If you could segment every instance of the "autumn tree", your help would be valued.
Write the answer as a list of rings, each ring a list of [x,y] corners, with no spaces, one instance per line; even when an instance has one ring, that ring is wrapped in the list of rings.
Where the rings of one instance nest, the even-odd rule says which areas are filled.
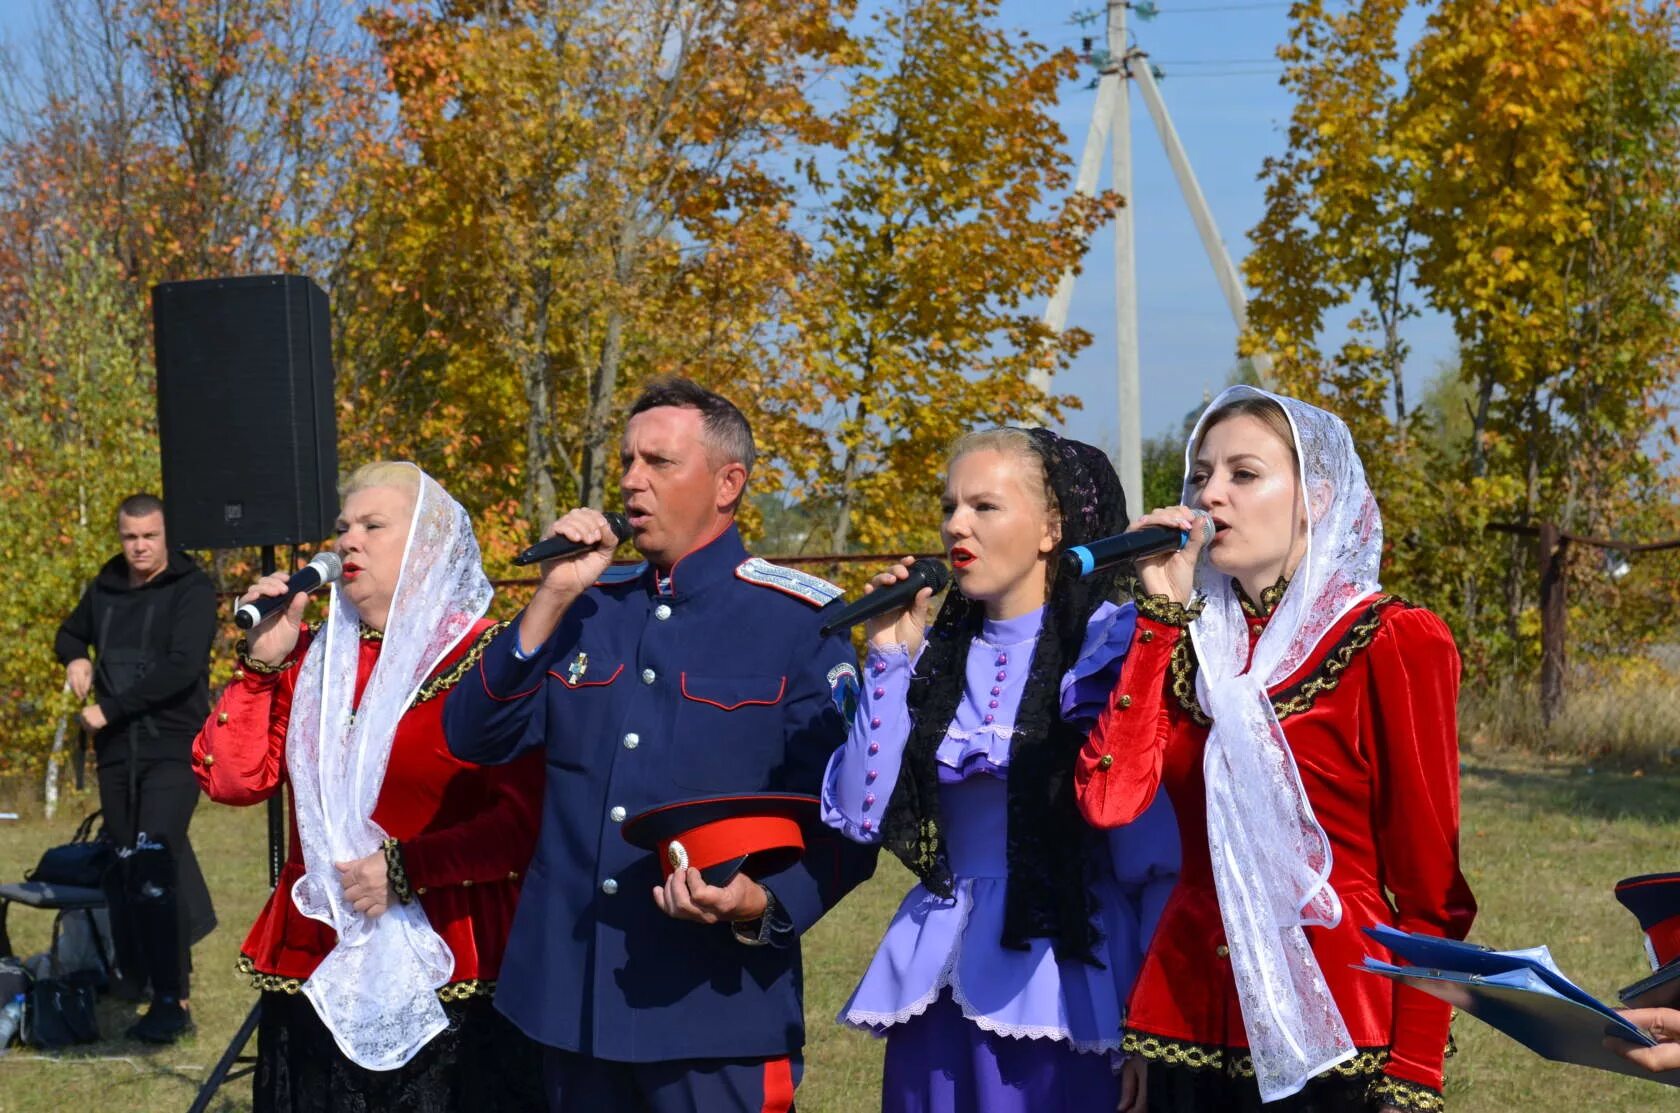
[[[548,521],[563,501],[601,504],[628,395],[651,373],[680,369],[704,381],[750,388],[774,368],[764,341],[803,255],[790,227],[792,190],[769,163],[779,147],[820,141],[827,130],[804,93],[816,70],[849,51],[839,8],[823,0],[793,3],[558,2],[455,5],[438,13],[410,5],[371,17],[401,108],[403,150],[376,174],[356,295],[391,308],[385,290],[401,295],[412,323],[393,331],[394,344],[366,349],[353,376],[418,375],[423,393],[439,398],[524,479],[518,502],[528,529]]]
[[[1290,388],[1327,399],[1353,422],[1386,509],[1393,546],[1389,580],[1446,610],[1475,657],[1519,662],[1532,653],[1533,565],[1528,542],[1484,536],[1489,520],[1557,521],[1584,534],[1656,527],[1674,494],[1654,430],[1665,428],[1677,337],[1673,277],[1680,269],[1680,71],[1674,7],[1598,0],[1488,4],[1465,0],[1437,4],[1406,64],[1403,89],[1393,65],[1397,3],[1367,0],[1331,14],[1321,2],[1300,4],[1285,56],[1297,100],[1288,155],[1268,165],[1268,207],[1248,273],[1258,288],[1253,342],[1281,351]],[[1464,416],[1403,404],[1404,340],[1396,327],[1423,303],[1448,317],[1458,338],[1460,392],[1435,391],[1468,407]],[[1646,596],[1639,607],[1582,606],[1588,636],[1632,645],[1671,604],[1654,609]],[[1326,312],[1342,305],[1355,307],[1351,341],[1325,354]],[[1582,581],[1582,603],[1634,597],[1591,576]]]
[[[960,432],[989,423],[1030,423],[1070,401],[1043,397],[1028,382],[1033,367],[1062,368],[1090,338],[1078,329],[1053,335],[1036,312],[1066,269],[1079,263],[1091,233],[1118,203],[1111,195],[1094,199],[1072,196],[1062,134],[1050,114],[1062,86],[1074,73],[1073,59],[998,28],[996,5],[986,0],[957,5],[910,0],[879,12],[866,45],[867,60],[849,74],[838,119],[840,151],[832,161],[810,160],[816,261],[795,309],[803,372],[792,382],[809,436],[796,483],[801,499],[826,508],[833,524],[827,542],[840,552],[852,547],[904,549],[931,541],[945,448]]]

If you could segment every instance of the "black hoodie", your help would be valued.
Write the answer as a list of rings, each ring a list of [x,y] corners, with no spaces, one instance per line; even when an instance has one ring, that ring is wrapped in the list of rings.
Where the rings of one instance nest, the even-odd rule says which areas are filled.
[[[120,553],[107,562],[85,590],[77,606],[56,632],[55,653],[62,664],[85,656],[94,658],[94,692],[109,725],[94,740],[102,761],[125,759],[128,747],[111,753],[108,749],[115,740],[132,740],[138,757],[190,760],[190,742],[208,715],[208,659],[217,623],[215,592],[209,578],[185,552],[171,552],[165,571],[138,587],[130,584],[128,564]]]

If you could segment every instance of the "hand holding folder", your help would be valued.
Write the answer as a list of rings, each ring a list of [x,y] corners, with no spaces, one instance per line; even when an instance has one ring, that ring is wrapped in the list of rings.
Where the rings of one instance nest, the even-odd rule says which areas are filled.
[[[1468,943],[1409,933],[1381,925],[1364,930],[1407,966],[1366,957],[1362,970],[1392,979],[1446,1001],[1498,1029],[1548,1060],[1578,1064],[1680,1086],[1680,1069],[1657,1074],[1606,1046],[1605,1040],[1618,1040],[1642,1049],[1657,1048],[1659,1040],[1564,977],[1544,946],[1514,951],[1495,951]],[[1680,1033],[1663,1033],[1671,1040]]]

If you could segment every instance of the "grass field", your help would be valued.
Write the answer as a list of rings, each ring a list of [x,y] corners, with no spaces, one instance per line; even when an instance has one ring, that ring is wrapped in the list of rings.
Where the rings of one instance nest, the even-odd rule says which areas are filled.
[[[1464,762],[1463,860],[1482,908],[1471,938],[1500,948],[1548,943],[1561,966],[1586,988],[1607,998],[1646,969],[1637,927],[1609,893],[1618,877],[1680,866],[1680,774],[1594,771],[1585,766],[1542,763],[1532,758],[1477,753]],[[198,948],[194,1000],[197,1035],[161,1051],[113,1039],[81,1053],[47,1058],[17,1048],[0,1060],[0,1113],[184,1110],[252,1002],[253,995],[231,972],[240,942],[263,897],[264,824],[261,809],[236,810],[205,804],[194,823],[195,841],[216,899],[222,927]],[[872,1108],[880,1064],[880,1043],[832,1023],[907,884],[904,872],[885,860],[876,878],[818,926],[806,942],[809,1039],[799,1105],[807,1113],[851,1113]],[[1448,1107],[1456,1113],[1497,1113],[1527,1109],[1619,1113],[1636,1109],[1680,1107],[1680,1096],[1666,1087],[1541,1061],[1492,1030],[1464,1016],[1454,1026],[1459,1052],[1448,1064]],[[0,803],[26,812],[22,822],[0,824],[0,878],[19,877],[44,847],[65,838],[92,801],[71,799],[51,824],[29,814],[29,804]],[[49,916],[15,908],[10,919],[14,941],[22,955],[46,948]],[[248,1079],[224,1088],[212,1109],[248,1110]],[[105,1004],[102,1030],[117,1035],[131,1022],[133,1008]]]

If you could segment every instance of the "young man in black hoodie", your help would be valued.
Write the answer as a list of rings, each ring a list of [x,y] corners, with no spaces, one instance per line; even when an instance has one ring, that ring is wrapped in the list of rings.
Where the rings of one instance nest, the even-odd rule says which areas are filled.
[[[115,518],[123,550],[104,565],[56,634],[55,650],[77,699],[96,698],[79,715],[94,742],[105,827],[121,849],[122,864],[107,887],[119,964],[127,977],[151,983],[152,1003],[128,1035],[148,1042],[171,1043],[191,1025],[186,1008],[191,945],[216,925],[209,893],[188,839],[188,825],[201,793],[190,764],[192,740],[208,714],[208,659],[216,624],[216,599],[210,580],[187,554],[167,550],[162,501],[146,493],[124,499]]]

